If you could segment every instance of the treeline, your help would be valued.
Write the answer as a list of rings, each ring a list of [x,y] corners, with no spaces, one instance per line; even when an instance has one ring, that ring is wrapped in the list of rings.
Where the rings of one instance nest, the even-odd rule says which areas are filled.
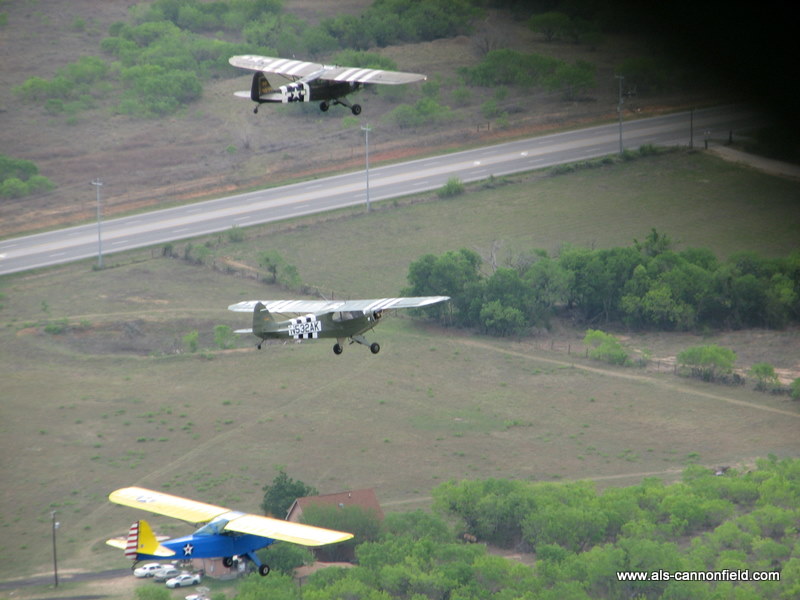
[[[0,198],[10,199],[22,197],[32,194],[52,190],[55,186],[51,180],[39,174],[38,168],[35,163],[27,160],[15,158],[0,154]]]
[[[759,459],[751,472],[723,468],[716,470],[694,465],[686,469],[681,482],[669,485],[651,477],[637,485],[598,492],[590,482],[536,483],[509,480],[451,481],[433,489],[435,515],[421,511],[389,514],[370,541],[357,540],[353,569],[330,568],[319,571],[299,587],[291,578],[290,545],[277,545],[266,553],[279,553],[281,567],[266,578],[253,574],[238,585],[235,600],[254,600],[267,597],[285,600],[332,600],[351,597],[366,600],[489,600],[679,599],[789,599],[800,595],[800,542],[796,534],[800,516],[800,459]],[[618,581],[618,571],[715,573],[724,571],[768,572],[773,581]],[[484,543],[536,554],[533,567],[488,552]],[[213,600],[223,600],[225,595],[216,593]]]
[[[548,320],[564,310],[583,324],[618,322],[636,329],[685,330],[708,327],[732,329],[748,327],[781,328],[800,319],[800,251],[785,258],[768,259],[748,250],[736,253],[721,261],[708,249],[692,248],[676,252],[673,240],[653,229],[642,242],[635,240],[632,246],[595,250],[566,245],[555,258],[540,250],[514,258],[509,266],[500,266],[486,276],[482,258],[472,250],[449,251],[439,256],[428,254],[409,265],[408,279],[410,286],[402,292],[409,295],[450,295],[451,303],[424,309],[428,314],[458,326],[479,328],[486,333],[497,335],[520,334],[532,327],[547,326]]]

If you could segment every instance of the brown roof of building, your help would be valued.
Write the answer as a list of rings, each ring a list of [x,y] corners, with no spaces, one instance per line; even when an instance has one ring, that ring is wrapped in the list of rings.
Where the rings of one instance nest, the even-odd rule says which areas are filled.
[[[299,521],[304,507],[315,505],[329,506],[330,505],[343,507],[348,506],[357,506],[373,512],[376,517],[381,520],[385,517],[376,495],[374,489],[363,489],[316,496],[310,496],[296,499],[288,511],[286,519],[290,521]]]

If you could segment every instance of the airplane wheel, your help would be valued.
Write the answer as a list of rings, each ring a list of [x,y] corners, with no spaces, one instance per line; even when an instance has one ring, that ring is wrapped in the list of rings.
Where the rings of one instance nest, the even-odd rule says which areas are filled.
[[[373,354],[377,354],[380,350],[380,346],[377,342],[370,344],[370,350]]]
[[[266,564],[262,564],[258,569],[258,571],[260,575],[265,577],[265,576],[269,575],[270,571],[270,567]]]
[[[229,568],[233,565],[233,558],[231,557],[223,557],[222,562],[224,567]]]
[[[343,351],[343,347],[338,343],[336,343],[333,347],[333,351],[336,355],[340,355]]]
[[[362,108],[359,104],[355,104],[351,106],[351,111],[353,115],[358,116],[361,112]]]
[[[324,101],[320,103],[320,110],[323,112],[327,112],[329,108],[329,103]]]

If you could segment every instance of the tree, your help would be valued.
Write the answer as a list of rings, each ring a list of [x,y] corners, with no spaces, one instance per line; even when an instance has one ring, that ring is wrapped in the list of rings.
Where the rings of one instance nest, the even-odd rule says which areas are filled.
[[[617,338],[603,331],[588,329],[583,341],[585,345],[590,346],[589,357],[593,359],[618,365],[623,365],[627,363],[629,359],[629,355]]]
[[[476,252],[466,249],[455,251],[449,251],[439,256],[427,254],[409,265],[408,280],[411,285],[400,293],[411,296],[444,295],[452,297],[452,304],[456,309],[456,318],[462,324],[469,324],[469,309],[473,299],[475,287],[482,281],[479,270],[482,260]],[[445,302],[421,309],[427,314],[440,319],[445,317],[449,308]]]
[[[595,66],[583,60],[578,60],[574,64],[562,63],[558,65],[553,73],[549,76],[545,82],[548,89],[553,90],[561,90],[565,100],[575,100],[595,85]]]
[[[190,332],[183,336],[183,343],[191,353],[197,352],[199,345],[199,334],[197,330],[195,330]]]
[[[236,337],[231,328],[226,325],[216,325],[214,332],[214,340],[216,345],[221,349],[229,349],[234,347]]]
[[[261,507],[265,515],[272,515],[279,518],[284,518],[292,504],[298,498],[309,496],[317,495],[318,491],[314,488],[302,482],[290,478],[281,467],[278,474],[273,480],[272,485],[267,485],[262,488],[265,492]]]
[[[525,326],[526,322],[524,314],[517,308],[509,306],[505,306],[498,300],[492,300],[482,305],[479,316],[481,327],[488,333],[494,335],[503,336],[521,333]]]
[[[780,382],[774,368],[771,364],[764,362],[753,364],[748,373],[757,379],[755,389],[763,391],[769,391],[777,389],[780,387]]]
[[[536,33],[540,33],[545,36],[546,41],[550,42],[557,38],[565,37],[572,28],[572,19],[566,14],[556,11],[552,11],[534,15],[529,19],[528,24],[529,28]]]
[[[732,350],[711,344],[713,345],[694,346],[681,351],[677,357],[678,364],[690,369],[691,376],[700,378],[706,381],[712,381],[731,372],[736,359],[736,353]]]

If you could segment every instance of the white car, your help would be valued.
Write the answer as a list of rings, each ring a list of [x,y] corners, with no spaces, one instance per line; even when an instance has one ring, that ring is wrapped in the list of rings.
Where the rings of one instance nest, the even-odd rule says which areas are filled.
[[[162,567],[161,563],[148,563],[140,567],[137,567],[134,571],[134,576],[141,578],[148,577],[152,577],[155,573],[158,570]]]
[[[159,582],[164,582],[169,579],[173,578],[177,576],[181,573],[176,567],[170,564],[162,565],[161,564],[161,568],[156,570],[153,575],[154,581]]]
[[[201,577],[199,573],[189,574],[191,573],[183,573],[166,581],[166,586],[169,588],[176,588],[199,584],[201,580]]]
[[[204,586],[202,586],[197,588],[197,592],[189,595],[185,596],[185,600],[209,600],[209,595],[210,589]]]

